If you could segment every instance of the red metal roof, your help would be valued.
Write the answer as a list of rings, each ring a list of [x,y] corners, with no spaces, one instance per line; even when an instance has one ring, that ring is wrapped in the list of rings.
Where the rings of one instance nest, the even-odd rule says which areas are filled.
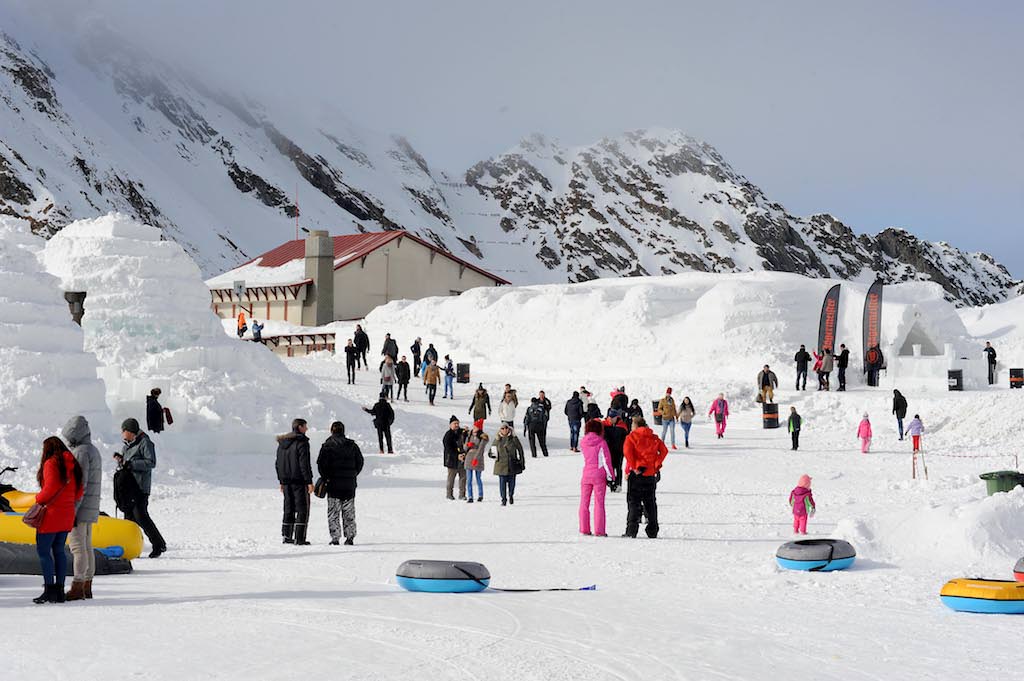
[[[400,237],[408,238],[497,282],[506,284],[510,282],[454,255],[409,232],[399,230],[391,231],[334,236],[334,260],[345,257],[344,261],[335,265],[335,270],[350,264],[386,244]],[[300,239],[289,241],[255,258],[251,262],[259,261],[257,266],[266,267],[279,267],[291,261],[305,257],[305,241]]]

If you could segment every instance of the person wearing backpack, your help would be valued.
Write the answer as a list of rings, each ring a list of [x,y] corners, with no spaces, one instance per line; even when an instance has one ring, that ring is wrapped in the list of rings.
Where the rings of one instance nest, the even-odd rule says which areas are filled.
[[[709,416],[713,416],[716,426],[716,435],[718,439],[723,439],[726,428],[729,411],[728,403],[724,397],[724,393],[719,393],[718,397],[713,401],[708,413]]]
[[[802,425],[802,417],[798,414],[795,406],[791,406],[791,413],[788,419],[788,430],[791,435],[792,445],[791,449],[796,452],[799,448],[799,437]]]
[[[319,474],[326,484],[328,529],[331,538],[330,545],[338,545],[343,535],[345,545],[353,545],[357,530],[354,503],[357,485],[357,478],[364,466],[364,458],[357,444],[345,436],[345,427],[342,422],[336,421],[331,424],[330,435],[322,446],[316,463]]]
[[[120,468],[124,468],[130,471],[138,485],[138,494],[131,501],[131,506],[125,510],[125,518],[134,522],[140,526],[150,541],[152,548],[149,558],[157,558],[167,550],[166,542],[149,514],[148,506],[152,483],[152,472],[157,465],[155,447],[152,441],[145,432],[141,431],[138,421],[132,417],[124,421],[121,426],[124,448],[120,454],[115,454],[114,458]]]
[[[389,403],[385,393],[383,390],[378,401],[372,408],[363,408],[363,411],[370,414],[374,417],[373,424],[376,429],[379,447],[379,453],[384,455],[384,442],[387,441],[387,454],[394,454],[393,450],[391,430],[391,426],[394,422],[395,414],[393,409]]]
[[[537,441],[539,440],[542,453],[544,457],[548,457],[548,451],[546,443],[547,412],[537,396],[531,399],[531,405],[527,408],[524,420],[524,435],[528,434],[532,457],[537,458]]]

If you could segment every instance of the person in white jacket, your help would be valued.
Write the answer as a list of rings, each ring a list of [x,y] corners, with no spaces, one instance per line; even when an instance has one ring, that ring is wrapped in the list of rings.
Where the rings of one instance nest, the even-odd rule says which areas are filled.
[[[499,403],[498,412],[498,416],[500,421],[514,429],[515,425],[515,421],[516,405],[513,398],[514,396],[512,392],[505,392],[503,400]]]

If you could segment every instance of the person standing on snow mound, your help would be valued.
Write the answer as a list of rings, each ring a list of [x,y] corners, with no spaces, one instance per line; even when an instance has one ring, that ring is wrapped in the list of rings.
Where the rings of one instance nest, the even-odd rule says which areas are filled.
[[[675,402],[672,396],[672,388],[668,387],[663,398],[659,402],[657,415],[660,415],[662,419],[662,428],[661,439],[665,440],[666,432],[670,431],[671,435],[672,450],[676,449],[675,440],[676,419],[678,415]]]
[[[575,452],[579,452],[578,446],[579,446],[580,431],[584,415],[584,404],[578,391],[574,391],[571,398],[565,403],[564,412],[567,418],[570,435],[570,451]]]
[[[438,384],[440,380],[440,371],[435,361],[432,360],[423,373],[423,378],[430,407],[434,406]]]
[[[774,390],[778,385],[778,380],[776,374],[770,370],[769,365],[766,364],[757,376],[757,385],[762,403],[770,403],[774,402]]]
[[[95,573],[95,558],[92,535],[93,526],[98,520],[100,509],[102,466],[101,454],[91,441],[91,432],[87,420],[81,415],[70,418],[60,433],[81,467],[83,495],[75,512],[74,526],[67,540],[73,557],[73,579],[71,588],[66,596],[66,600],[72,601],[92,598],[92,583]]]
[[[389,403],[385,393],[383,390],[378,401],[372,409],[363,407],[363,411],[374,416],[373,423],[376,430],[379,446],[379,453],[384,455],[384,444],[385,438],[387,443],[387,454],[393,454],[391,427],[394,421],[395,415],[393,409]]]
[[[284,544],[308,545],[307,530],[310,504],[310,496],[313,492],[313,483],[310,456],[309,438],[305,435],[309,427],[304,419],[293,419],[291,432],[277,437],[278,443],[275,466],[280,490],[283,496],[282,536]]]
[[[410,348],[413,358],[413,377],[418,377],[421,371],[422,351],[421,338],[417,337]]]
[[[322,446],[317,461],[318,473],[325,482],[327,490],[327,518],[331,545],[338,545],[343,535],[345,539],[345,545],[353,545],[357,530],[354,504],[357,485],[357,478],[364,466],[364,458],[357,444],[352,440],[345,437],[345,427],[342,422],[334,421],[330,429],[331,434]]]
[[[355,346],[352,339],[348,339],[344,349],[347,379],[347,384],[351,385],[355,384],[356,369],[359,357],[359,351]]]
[[[411,379],[411,367],[403,354],[400,361],[395,366],[397,386],[398,386],[396,400],[401,399],[404,391],[404,401],[408,402],[408,386]]]
[[[164,431],[164,411],[158,400],[161,393],[161,388],[153,388],[146,400],[146,414],[147,428],[149,432],[158,433]]]
[[[857,436],[861,441],[861,449],[862,453],[869,453],[872,436],[872,429],[868,413],[865,412],[857,430]]]
[[[901,442],[904,438],[904,427],[903,422],[906,417],[908,406],[906,399],[899,390],[894,389],[893,407],[892,412],[895,416],[897,420],[899,439]]]
[[[907,433],[911,436],[913,447],[913,452],[918,453],[920,450],[921,437],[925,429],[919,415],[915,414],[913,418],[908,425]]]
[[[390,333],[387,333],[381,352],[382,356],[390,357],[394,363],[398,361],[398,346],[396,341],[392,339]]]
[[[370,347],[370,341],[366,333],[358,323],[354,335],[354,344],[358,351],[357,359],[363,370],[368,370],[368,366],[367,353]]]
[[[468,492],[467,497],[467,503],[474,503],[473,481],[475,476],[478,493],[477,502],[483,502],[483,494],[482,473],[485,468],[484,455],[488,448],[489,438],[483,430],[484,420],[477,420],[473,425],[473,429],[466,441],[466,454],[464,462],[467,475]]]
[[[796,390],[806,390],[807,375],[809,364],[811,360],[811,356],[806,350],[805,345],[801,344],[799,349],[794,358],[796,365]]]
[[[531,398],[531,404],[527,409],[524,418],[524,435],[528,435],[531,451],[532,458],[537,458],[537,441],[539,440],[542,453],[544,457],[548,457],[548,450],[546,444],[547,413],[537,397]]]
[[[802,417],[798,414],[795,406],[793,406],[788,420],[788,430],[791,435],[792,445],[791,450],[796,452],[799,448],[799,437],[802,426]]]
[[[838,391],[846,391],[846,371],[848,367],[850,354],[849,351],[844,344],[840,344],[840,352],[837,357],[838,377],[839,384]]]
[[[623,450],[626,438],[630,432],[622,418],[622,413],[616,410],[609,410],[608,417],[603,426],[603,436],[608,446],[614,471],[614,480],[610,481],[609,485],[612,492],[620,492],[623,478]]]
[[[452,414],[449,424],[449,428],[442,439],[443,449],[443,462],[447,471],[446,496],[447,500],[455,500],[454,491],[454,484],[457,477],[459,481],[459,500],[466,500],[466,489],[467,475],[464,463],[465,455],[465,441],[468,434],[460,426],[457,417]]]
[[[604,437],[604,426],[601,421],[594,420],[587,422],[583,439],[581,445],[584,464],[581,479],[581,492],[578,512],[579,518],[579,533],[585,535],[591,535],[590,501],[592,496],[594,501],[594,518],[593,534],[600,537],[607,537],[606,526],[605,499],[607,487],[614,482],[614,474],[609,447]]]
[[[145,432],[141,432],[138,421],[132,417],[122,423],[122,436],[124,443],[122,452],[113,456],[119,467],[131,472],[137,483],[139,490],[138,496],[132,499],[130,506],[125,510],[125,518],[134,522],[140,526],[150,541],[152,548],[149,558],[156,558],[163,554],[167,548],[164,539],[149,514],[148,507],[152,483],[152,472],[156,465],[156,454],[154,444]]]
[[[805,474],[798,479],[798,484],[791,492],[789,496],[789,503],[792,509],[793,521],[793,530],[795,534],[807,535],[807,520],[815,514],[816,508],[811,489],[811,478]]]
[[[486,420],[491,412],[491,407],[488,393],[481,383],[475,391],[468,413],[472,415],[474,421],[481,420]]]
[[[642,417],[634,421],[634,430],[627,436],[624,446],[624,456],[625,460],[624,473],[627,479],[627,510],[626,532],[621,536],[633,538],[637,537],[641,516],[647,517],[647,524],[645,530],[649,538],[656,538],[659,531],[656,491],[657,484],[660,480],[660,470],[668,452],[664,442],[653,433]]]
[[[523,473],[525,469],[525,458],[523,446],[514,432],[514,428],[503,424],[499,429],[488,456],[495,459],[493,472],[499,479],[499,489],[502,506],[514,505],[514,498],[517,475]]]
[[[724,393],[719,393],[718,397],[713,401],[709,410],[708,415],[713,416],[716,426],[716,435],[718,439],[723,439],[726,428],[729,411],[728,403],[724,397]]]
[[[995,384],[996,378],[997,354],[995,349],[990,342],[986,342],[985,347],[983,351],[986,356],[988,369],[988,381],[989,385]]]

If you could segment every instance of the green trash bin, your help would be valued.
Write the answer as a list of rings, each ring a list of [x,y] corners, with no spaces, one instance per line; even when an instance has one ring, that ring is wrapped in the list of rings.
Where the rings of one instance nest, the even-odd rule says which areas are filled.
[[[986,482],[987,490],[987,494],[990,496],[1000,492],[1009,492],[1019,485],[1024,486],[1024,474],[1016,471],[999,471],[982,474],[978,477]]]

